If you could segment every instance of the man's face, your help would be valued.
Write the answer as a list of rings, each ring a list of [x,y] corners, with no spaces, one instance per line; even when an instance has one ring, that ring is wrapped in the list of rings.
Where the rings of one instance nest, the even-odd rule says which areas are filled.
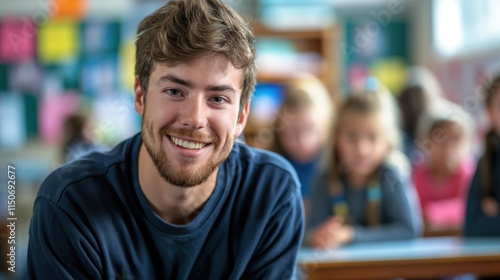
[[[149,155],[154,163],[159,173],[167,182],[180,187],[189,187],[196,186],[204,182],[216,171],[218,167],[229,155],[236,137],[240,134],[244,127],[248,115],[249,103],[245,106],[240,115],[238,115],[242,89],[242,69],[236,69],[222,56],[200,58],[192,62],[170,66],[157,64],[150,76],[148,91],[146,95],[142,92],[138,77],[135,86],[135,106],[138,113],[143,117],[142,124],[142,132],[143,142]]]

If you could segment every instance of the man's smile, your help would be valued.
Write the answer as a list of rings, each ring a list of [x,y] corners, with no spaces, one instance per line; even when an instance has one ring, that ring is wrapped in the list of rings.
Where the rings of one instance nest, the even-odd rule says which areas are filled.
[[[178,146],[188,149],[200,149],[206,146],[208,144],[194,141],[185,140],[171,136],[169,136],[173,143]]]

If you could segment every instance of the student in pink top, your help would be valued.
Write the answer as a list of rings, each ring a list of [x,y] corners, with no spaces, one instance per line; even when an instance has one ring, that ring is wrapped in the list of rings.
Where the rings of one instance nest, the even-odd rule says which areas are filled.
[[[475,164],[470,152],[471,122],[469,115],[458,106],[443,100],[431,110],[422,117],[419,124],[419,137],[417,144],[423,156],[421,161],[415,165],[412,175],[412,181],[418,193],[425,222],[428,230],[441,229],[457,229],[461,228],[463,221],[467,191],[470,181],[475,169]]]

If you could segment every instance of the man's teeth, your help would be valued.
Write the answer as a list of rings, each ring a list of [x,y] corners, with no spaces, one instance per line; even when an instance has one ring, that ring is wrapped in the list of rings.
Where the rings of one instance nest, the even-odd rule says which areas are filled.
[[[174,143],[175,145],[180,146],[187,149],[199,149],[203,148],[206,144],[202,143],[191,142],[173,137],[170,137]]]

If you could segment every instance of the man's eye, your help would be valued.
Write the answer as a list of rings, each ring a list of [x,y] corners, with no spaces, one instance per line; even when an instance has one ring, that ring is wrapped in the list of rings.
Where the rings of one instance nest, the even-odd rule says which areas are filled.
[[[222,104],[223,103],[227,102],[227,100],[225,98],[218,96],[214,97],[212,99],[213,102]]]
[[[165,92],[170,95],[173,96],[179,96],[181,95],[181,91],[176,89],[166,89]]]

